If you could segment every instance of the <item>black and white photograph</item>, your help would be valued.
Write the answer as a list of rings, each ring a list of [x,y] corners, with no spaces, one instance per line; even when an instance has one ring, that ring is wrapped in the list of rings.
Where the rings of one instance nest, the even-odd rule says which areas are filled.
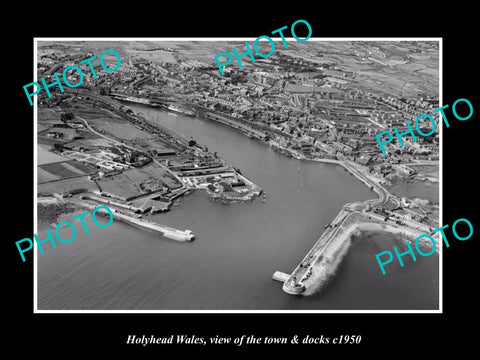
[[[441,123],[419,119],[410,133],[405,121],[439,109],[441,46],[440,39],[337,40],[301,39],[291,37],[281,41],[196,41],[181,39],[97,40],[79,41],[37,39],[37,84],[50,84],[37,95],[37,221],[39,245],[36,254],[38,310],[440,310],[439,235],[414,240],[439,228],[439,147]],[[219,53],[234,59],[226,66],[211,55]],[[414,300],[404,289],[416,292]],[[405,253],[409,241],[413,252]]]
[[[5,352],[28,356],[155,359],[241,355],[259,357],[383,357],[397,354],[414,357],[474,352],[478,242],[477,175],[478,102],[475,9],[460,2],[446,6],[401,2],[376,6],[370,3],[253,3],[208,3],[181,4],[113,3],[52,3],[14,5],[2,25],[4,36],[2,98],[3,120],[4,226],[3,255],[6,261],[4,299]]]

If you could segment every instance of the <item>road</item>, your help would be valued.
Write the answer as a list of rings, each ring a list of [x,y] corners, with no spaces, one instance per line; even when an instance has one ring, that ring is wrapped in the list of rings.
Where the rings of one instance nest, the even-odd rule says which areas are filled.
[[[370,179],[367,175],[364,174],[356,167],[359,166],[351,162],[331,159],[314,159],[314,161],[329,163],[340,165],[350,172],[360,180],[366,184],[367,186],[372,187],[379,196],[379,199],[372,199],[364,201],[365,205],[370,202],[372,206],[378,206],[383,204],[387,202],[390,196],[389,192],[379,184]],[[358,202],[356,203],[346,204],[348,205],[359,204],[363,202]]]
[[[345,161],[342,165],[353,174],[370,186],[372,186],[377,194],[379,195],[379,199],[372,199],[364,201],[365,205],[369,203],[373,206],[379,206],[387,202],[390,197],[390,193],[384,188],[380,185],[372,180],[366,175],[356,168],[356,165]]]
[[[120,141],[111,138],[105,135],[100,133],[94,129],[90,126],[87,120],[79,116],[75,116],[83,122],[88,129],[97,135],[107,140],[117,144],[138,152],[143,153],[143,151],[132,146],[125,144]],[[162,167],[165,171],[173,176],[179,181],[182,186],[182,187],[177,190],[188,189],[187,185],[173,172],[166,166],[157,160],[153,158],[152,157],[153,162]]]

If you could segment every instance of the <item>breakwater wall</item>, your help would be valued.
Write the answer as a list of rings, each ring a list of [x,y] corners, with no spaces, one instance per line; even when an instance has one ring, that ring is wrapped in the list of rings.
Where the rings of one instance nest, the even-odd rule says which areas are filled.
[[[120,220],[139,227],[159,232],[165,237],[173,240],[183,242],[192,241],[195,239],[195,235],[189,230],[180,230],[173,228],[160,224],[152,222],[148,220],[137,218],[121,213],[119,210],[112,208],[113,216],[115,220]],[[71,198],[67,201],[78,204],[78,205],[92,209],[94,209],[98,206],[85,201],[79,200]]]
[[[290,294],[308,296],[321,291],[336,272],[344,257],[348,252],[353,235],[359,235],[366,232],[385,232],[403,235],[407,238],[415,239],[423,233],[419,230],[404,226],[396,226],[373,221],[365,219],[357,220],[344,227],[340,227],[337,231],[332,231],[327,228],[316,243],[290,275],[283,285],[283,290]],[[347,220],[341,217],[342,210],[333,222],[343,221]],[[276,280],[281,281],[277,276]],[[301,293],[297,290],[301,288]]]
[[[159,232],[165,237],[174,240],[184,242],[189,241],[193,241],[195,237],[193,233],[189,230],[184,230],[184,231],[176,229],[163,225],[149,221],[144,219],[134,218],[130,216],[126,215],[114,210],[114,217],[124,221],[140,227],[145,228]]]

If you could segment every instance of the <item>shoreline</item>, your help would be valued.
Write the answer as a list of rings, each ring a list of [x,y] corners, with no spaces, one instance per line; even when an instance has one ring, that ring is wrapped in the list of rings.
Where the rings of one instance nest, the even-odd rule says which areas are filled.
[[[408,237],[417,237],[423,233],[407,227],[399,228],[390,224],[382,224],[364,219],[355,219],[355,223],[351,223],[344,227],[340,225],[339,231],[333,235],[333,239],[328,239],[328,243],[322,248],[321,255],[317,257],[309,269],[310,273],[305,281],[299,279],[306,287],[304,295],[313,293],[320,289],[335,271],[348,251],[351,241],[352,235],[356,233],[375,232],[404,235]],[[261,143],[288,157],[293,157],[298,160],[303,161],[319,162],[342,166],[346,171],[355,177],[378,196],[359,202],[344,204],[342,208],[351,207],[352,209],[369,205],[380,206],[388,202],[392,194],[382,186],[382,180],[372,177],[364,167],[351,161],[346,160],[319,158],[308,158],[304,155],[283,147],[278,146],[275,141],[254,137]],[[251,201],[260,194],[250,194],[246,196],[231,197],[226,194],[215,194],[207,189],[206,193],[212,200],[230,204],[238,202]],[[235,130],[245,136],[252,138],[247,131],[227,123],[197,114],[193,115],[205,121],[214,121]],[[139,104],[162,112],[169,112],[168,110],[156,108],[146,104]],[[308,252],[307,256],[316,251],[317,244]],[[437,247],[436,251],[438,254],[438,241],[436,240]],[[297,267],[290,276],[296,273]],[[314,275],[312,279],[309,279],[310,275]],[[319,282],[316,286],[313,282]],[[155,122],[155,126],[160,125]]]
[[[228,122],[220,121],[214,118],[203,116],[197,112],[193,114],[200,119],[206,121],[213,121],[228,127],[248,137],[256,140],[270,148],[282,154],[287,157],[292,157],[301,161],[308,161],[328,163],[342,166],[346,170],[360,181],[362,182],[373,191],[379,195],[378,199],[382,200],[381,192],[383,192],[387,195],[385,200],[388,200],[390,193],[378,182],[362,172],[363,169],[358,169],[356,165],[350,164],[345,161],[336,159],[316,158],[306,158],[304,155],[278,145],[272,140],[267,140],[253,137],[244,129],[234,126]],[[168,109],[163,109],[153,106],[150,104],[135,104],[142,106],[169,113]],[[357,171],[365,178],[362,178],[357,172]],[[375,199],[368,199],[371,201],[377,200]]]
[[[321,259],[317,258],[311,265],[307,273],[307,278],[302,277],[299,282],[302,282],[305,287],[305,291],[300,296],[310,296],[319,293],[326,286],[341,264],[344,258],[348,253],[351,245],[353,236],[364,237],[369,233],[401,236],[401,240],[414,242],[421,233],[405,228],[400,229],[388,224],[384,224],[368,221],[357,221],[356,223],[350,224],[335,236],[335,240],[322,252]],[[439,239],[435,236],[436,246],[435,254],[439,256]],[[425,242],[420,244],[425,247]],[[407,238],[412,237],[412,239]]]
[[[396,236],[401,235],[406,242],[410,238],[413,243],[416,238],[424,233],[424,231],[403,226],[400,228],[386,223],[384,224],[362,219],[361,220],[349,225],[336,234],[331,244],[326,245],[325,253],[328,254],[332,251],[329,247],[333,248],[333,255],[322,258],[319,263],[317,258],[310,268],[308,278],[313,275],[312,279],[316,279],[317,285],[306,283],[303,295],[308,295],[317,292],[323,285],[334,273],[345,255],[347,255],[351,241],[352,235],[357,234],[361,235],[370,232],[390,234]],[[205,121],[214,121],[230,128],[245,136],[252,138],[287,157],[292,157],[301,161],[319,162],[341,166],[349,173],[355,177],[378,196],[359,202],[343,204],[342,210],[346,206],[352,206],[363,205],[380,206],[389,201],[392,196],[387,181],[379,178],[374,178],[366,171],[364,166],[346,160],[319,158],[308,158],[301,154],[286,148],[279,146],[274,140],[262,139],[252,136],[245,130],[240,127],[236,127],[229,123],[221,121],[195,113],[195,116]],[[305,257],[301,263],[303,263],[314,250],[319,240],[322,239],[323,233],[322,235]],[[434,236],[436,247],[435,251],[438,255],[439,243],[439,239]],[[225,203],[236,203],[233,199],[227,200],[213,199]],[[422,239],[419,243],[419,246],[425,246],[426,242],[430,244],[429,240]],[[428,182],[428,179],[424,178],[413,180],[424,183]],[[298,265],[289,276],[290,277],[297,272]],[[328,266],[323,266],[319,268],[319,264],[323,264]],[[284,282],[284,290],[287,282]]]

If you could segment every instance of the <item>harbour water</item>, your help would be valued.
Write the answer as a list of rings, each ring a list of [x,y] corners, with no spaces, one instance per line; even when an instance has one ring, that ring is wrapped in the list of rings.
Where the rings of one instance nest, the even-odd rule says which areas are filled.
[[[382,275],[374,256],[378,252],[402,245],[401,241],[388,234],[367,234],[353,237],[349,251],[322,292],[310,297],[294,297],[283,292],[279,283],[271,279],[275,270],[290,272],[306,254],[344,203],[368,199],[377,195],[341,167],[328,164],[302,162],[286,157],[230,128],[205,120],[177,115],[141,106],[131,106],[134,111],[188,137],[192,136],[232,165],[239,168],[245,176],[263,188],[267,195],[265,203],[258,199],[251,203],[228,205],[213,201],[198,191],[185,197],[167,213],[154,215],[156,221],[175,228],[192,230],[197,239],[191,243],[180,243],[163,238],[156,233],[142,230],[117,221],[107,228],[99,229],[87,218],[90,236],[78,231],[74,242],[60,245],[38,257],[38,309],[205,310],[313,310],[438,309],[438,255],[418,259],[415,263],[406,259],[406,266],[392,265],[387,268],[387,275]]]

